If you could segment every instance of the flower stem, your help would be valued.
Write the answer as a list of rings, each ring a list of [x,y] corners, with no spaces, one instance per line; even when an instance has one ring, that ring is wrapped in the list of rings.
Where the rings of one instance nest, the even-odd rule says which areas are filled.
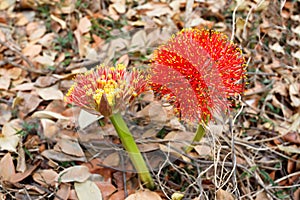
[[[145,184],[148,189],[154,189],[155,185],[148,168],[145,162],[143,157],[138,148],[133,137],[128,128],[120,113],[116,113],[111,116],[110,119],[125,149],[128,153],[131,160],[140,177],[141,181]]]
[[[192,141],[192,142],[185,150],[186,153],[191,152],[189,151],[193,150],[194,146],[195,146],[194,144],[195,142],[199,142],[203,137],[205,134],[205,130],[203,124],[199,123],[198,127],[196,131],[196,133]]]

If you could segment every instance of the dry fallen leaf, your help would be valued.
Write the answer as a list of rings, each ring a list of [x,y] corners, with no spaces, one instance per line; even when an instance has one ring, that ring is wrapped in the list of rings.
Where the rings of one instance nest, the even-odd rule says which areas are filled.
[[[137,32],[132,36],[132,38],[130,46],[130,51],[134,51],[143,50],[145,48],[146,44],[147,38],[145,30],[141,30]],[[143,53],[145,53],[144,50]]]
[[[38,63],[44,67],[47,67],[52,66],[56,63],[54,61],[55,57],[53,55],[45,54],[41,56],[41,55],[36,56],[33,60]]]
[[[53,33],[48,33],[46,34],[41,38],[38,40],[38,43],[47,48],[48,47],[50,47],[53,43],[55,38],[55,34]]]
[[[57,16],[51,14],[50,16],[51,18],[52,19],[60,24],[62,29],[66,29],[67,26],[65,21],[59,18],[60,17],[55,17]]]
[[[77,183],[77,182],[74,184],[75,190],[79,200],[102,200],[102,195],[100,190],[94,182],[88,180],[82,183]]]
[[[96,121],[101,118],[101,116],[95,115],[88,112],[83,109],[81,109],[78,117],[78,124],[80,128],[80,129],[84,129]]]
[[[66,117],[60,114],[54,112],[48,111],[37,111],[33,113],[32,116],[34,118],[39,118],[54,119],[68,120],[69,118]]]
[[[164,137],[165,140],[169,140],[170,142],[170,147],[171,145],[173,149],[174,148],[178,150],[182,150],[188,146],[191,142],[194,136],[194,134],[193,132],[189,132],[171,131]],[[172,151],[174,150],[172,150],[168,148],[168,150]]]
[[[29,45],[25,47],[22,51],[22,52],[25,56],[34,57],[40,54],[42,50],[42,46],[40,45]]]
[[[295,107],[299,107],[300,105],[300,96],[299,98],[300,84],[298,83],[292,83],[289,87],[289,92],[292,103],[291,104]]]
[[[295,145],[286,146],[282,145],[277,145],[277,146],[280,150],[290,154],[291,153],[293,153],[300,154],[300,149]]]
[[[7,153],[1,158],[0,163],[0,176],[2,180],[10,180],[10,179],[15,173],[15,167],[13,161],[13,160],[10,153]]]
[[[8,122],[12,116],[11,112],[11,108],[6,104],[2,103],[0,103],[0,125],[2,125]]]
[[[69,199],[70,195],[71,188],[70,184],[66,183],[62,183],[61,185],[60,183],[60,186],[56,194],[58,197],[55,197],[54,200],[61,200],[61,199],[65,200]],[[61,198],[58,198],[59,196]]]
[[[11,69],[7,70],[7,74],[6,75],[12,79],[14,80],[19,78],[22,72],[22,69],[16,67],[12,67],[14,68],[9,68]]]
[[[103,161],[103,165],[115,167],[119,165],[120,161],[120,157],[118,152],[115,152],[111,154],[106,157]]]
[[[16,134],[17,132],[17,131],[22,129],[21,123],[22,121],[18,119],[15,119],[7,123],[5,123],[2,129],[2,133],[0,135],[0,150],[6,150],[12,152],[16,152],[16,148],[19,142],[20,138],[20,136]]]
[[[45,137],[50,139],[54,139],[56,134],[58,133],[59,129],[57,125],[57,123],[52,120],[48,119],[41,119],[41,124],[43,129],[43,133]]]
[[[28,176],[32,174],[32,172],[36,170],[36,169],[40,164],[41,162],[39,161],[34,164],[36,165],[29,165],[28,169],[25,172],[21,173],[17,173],[12,176],[11,175],[10,182],[15,183],[17,183],[23,180],[28,177]]]
[[[108,182],[95,182],[99,188],[102,194],[103,199],[108,199],[109,195],[110,196],[117,190],[115,186],[112,184]]]
[[[50,169],[47,169],[43,170],[39,170],[32,175],[34,181],[42,185],[43,186],[54,186],[58,178],[58,175],[54,170]]]
[[[24,84],[19,84],[15,86],[15,87],[10,90],[12,91],[30,91],[34,89],[34,83],[22,83]]]
[[[10,85],[11,79],[7,76],[1,76],[0,74],[0,90],[8,90],[8,89]]]
[[[57,144],[56,144],[61,151],[69,155],[80,157],[84,157],[85,156],[83,151],[76,138],[72,138],[68,136],[64,135],[62,135],[61,138],[58,138]]]
[[[265,191],[261,191],[263,192],[259,192],[256,197],[255,200],[271,200],[267,195]]]
[[[274,45],[269,45],[270,49],[271,49],[276,52],[280,53],[285,54],[285,51],[283,47],[277,42],[278,43],[272,44]]]
[[[231,193],[221,189],[217,191],[216,194],[216,200],[234,200],[234,198],[232,194]]]
[[[23,92],[19,91],[17,97],[15,97],[20,99],[20,102],[18,99],[18,103],[19,101],[21,105],[19,105],[19,110],[25,114],[26,115],[31,112],[35,110],[39,105],[42,101],[42,99],[41,99],[36,95],[29,93],[28,93]]]
[[[36,22],[30,22],[26,27],[26,31],[29,36],[29,38],[31,41],[41,38],[46,32],[46,26],[45,26],[43,21],[37,21],[39,22],[34,21]]]
[[[0,5],[0,10],[4,10],[14,5],[16,1],[17,0],[1,0]]]
[[[42,99],[47,101],[50,100],[63,100],[64,96],[64,95],[58,87],[57,83],[56,85],[50,87],[44,88],[36,88],[36,90],[38,94]]]
[[[51,149],[49,150],[45,150],[40,154],[43,156],[49,159],[55,160],[56,161],[65,162],[78,161],[82,162],[86,162],[86,158],[84,157],[79,157],[68,155],[62,152],[56,151]]]
[[[125,1],[121,2],[117,2],[112,5],[113,8],[120,14],[124,14],[126,12],[126,8]]]
[[[300,137],[299,132],[298,134],[295,130],[294,132],[290,132],[282,136],[285,141],[300,145]]]
[[[65,169],[59,173],[59,176],[57,181],[65,183],[68,182],[84,182],[89,178],[91,174],[90,175],[89,169],[88,167],[81,165],[83,166],[73,166]]]
[[[25,153],[25,149],[24,151],[22,140],[20,140],[19,143],[17,151],[18,153],[17,161],[17,165],[16,169],[18,173],[19,172],[24,173],[27,169],[26,162]]]
[[[83,34],[86,33],[90,31],[92,25],[90,21],[87,17],[83,17],[85,18],[81,18],[78,25],[78,29],[82,35]]]
[[[139,191],[135,193],[128,196],[125,200],[162,200],[160,196],[156,193],[148,190],[142,190],[144,191]]]

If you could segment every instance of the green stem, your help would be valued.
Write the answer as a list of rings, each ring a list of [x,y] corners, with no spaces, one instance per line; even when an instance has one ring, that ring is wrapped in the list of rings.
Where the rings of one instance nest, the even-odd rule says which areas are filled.
[[[145,162],[143,157],[138,148],[133,137],[128,128],[120,113],[116,113],[111,116],[110,119],[115,128],[122,143],[125,149],[128,153],[131,160],[135,168],[139,174],[141,181],[145,184],[148,189],[154,189],[155,185],[148,168]]]
[[[205,129],[203,125],[204,124],[199,123],[198,127],[196,131],[196,133],[192,141],[192,142],[185,150],[186,153],[190,152],[192,149],[193,151],[194,145],[195,147],[194,143],[198,142],[202,139],[205,134]]]

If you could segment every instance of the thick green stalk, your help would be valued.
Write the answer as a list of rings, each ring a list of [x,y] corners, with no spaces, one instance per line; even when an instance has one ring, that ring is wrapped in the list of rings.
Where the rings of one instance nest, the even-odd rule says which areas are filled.
[[[196,133],[192,141],[192,142],[185,150],[186,153],[190,152],[194,147],[195,146],[194,143],[198,142],[202,139],[205,134],[205,129],[203,125],[204,124],[199,123],[198,127],[196,131]]]
[[[139,174],[141,181],[145,184],[148,189],[154,189],[155,185],[148,168],[136,144],[134,139],[127,126],[120,113],[116,113],[111,116],[110,119],[115,128],[122,143],[125,149],[128,153],[132,163]]]

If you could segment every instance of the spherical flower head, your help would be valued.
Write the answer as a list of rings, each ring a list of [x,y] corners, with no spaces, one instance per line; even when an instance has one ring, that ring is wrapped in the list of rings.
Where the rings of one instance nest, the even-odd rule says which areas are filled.
[[[98,66],[94,69],[89,70],[86,73],[77,75],[74,79],[74,83],[69,90],[65,97],[65,100],[67,103],[71,103],[81,107],[95,114],[100,114],[108,117],[115,113],[125,109],[126,105],[146,89],[146,82],[143,74],[139,71],[135,69],[131,71],[127,71],[125,66],[123,64],[119,64],[115,67],[110,67],[102,65]]]
[[[150,68],[150,75],[148,80],[154,91],[162,97],[175,105],[175,109],[182,119],[189,121],[210,120],[215,113],[226,112],[230,105],[228,98],[235,96],[242,93],[244,88],[244,83],[243,81],[245,69],[245,60],[240,49],[228,39],[226,35],[212,30],[184,29],[166,43],[155,50]]]

